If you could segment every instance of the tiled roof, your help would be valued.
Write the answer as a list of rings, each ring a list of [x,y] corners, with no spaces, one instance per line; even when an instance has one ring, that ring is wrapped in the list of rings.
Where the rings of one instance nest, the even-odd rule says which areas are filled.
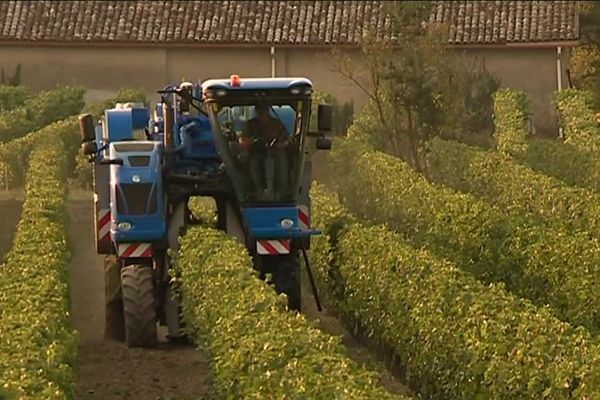
[[[209,44],[304,44],[308,45],[357,44],[364,31],[370,30],[386,36],[390,29],[390,19],[384,8],[385,1],[115,1],[4,1],[0,2],[0,42],[81,42],[102,43],[113,42],[132,43]],[[567,1],[435,1],[430,20],[450,24],[451,44],[498,44],[516,42],[534,42],[576,40],[578,36],[576,3]]]
[[[450,42],[456,44],[494,44],[528,42],[563,41],[577,40],[579,36],[577,2],[573,1],[438,1],[433,8],[430,21],[449,23],[450,35]]]

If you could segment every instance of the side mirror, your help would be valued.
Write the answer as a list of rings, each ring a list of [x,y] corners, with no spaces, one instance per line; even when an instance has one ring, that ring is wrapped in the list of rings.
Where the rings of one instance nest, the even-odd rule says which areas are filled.
[[[81,149],[83,154],[86,155],[91,155],[96,153],[97,151],[97,146],[95,142],[93,141],[88,141],[81,144]]]
[[[332,143],[330,139],[328,138],[320,137],[322,138],[317,138],[316,143],[316,148],[319,150],[330,150],[332,146]]]
[[[79,116],[79,120],[80,134],[83,142],[95,141],[95,133],[93,117],[90,113]]]
[[[333,109],[331,105],[319,104],[318,109],[318,130],[321,132],[330,132],[332,129]]]

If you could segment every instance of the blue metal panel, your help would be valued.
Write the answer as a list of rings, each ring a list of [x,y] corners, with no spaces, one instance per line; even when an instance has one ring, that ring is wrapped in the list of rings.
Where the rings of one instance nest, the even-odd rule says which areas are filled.
[[[111,228],[110,230],[113,241],[119,242],[158,241],[164,239],[167,233],[167,226],[166,221],[159,216],[134,216],[129,215],[125,216],[118,216],[111,224]],[[120,230],[117,226],[120,222],[127,222],[131,225],[131,229],[127,231]]]
[[[212,160],[219,160],[219,158],[214,140],[209,118],[204,116],[181,116],[179,120],[180,132],[181,140],[186,146],[183,152],[183,157],[188,158]]]
[[[150,118],[150,110],[147,108],[131,108],[132,120],[132,129],[142,129],[146,127]]]
[[[298,211],[296,206],[292,207],[260,207],[244,208],[242,211],[245,222],[251,234],[254,238],[261,239],[295,238],[304,237],[321,233],[317,230],[301,231],[298,223]],[[289,229],[283,228],[281,224],[282,219],[288,219],[293,221],[293,226]]]
[[[105,111],[105,116],[108,126],[109,141],[111,142],[120,141],[133,138],[132,114],[130,109],[112,109]]]
[[[111,179],[111,186],[110,190],[111,196],[111,227],[110,231],[112,240],[118,242],[154,241],[161,240],[166,237],[167,228],[164,211],[164,199],[162,193],[162,173],[161,169],[162,157],[162,144],[158,142],[136,141],[123,143],[133,147],[137,144],[152,144],[152,150],[146,151],[135,150],[127,151],[117,151],[115,147],[118,143],[111,143],[109,149],[111,158],[119,158],[124,161],[124,165],[110,165]],[[152,183],[158,192],[157,203],[157,212],[150,214],[128,215],[119,214],[116,206],[117,186],[124,183],[133,184]],[[148,166],[133,167],[129,162],[128,156],[144,155],[151,156]],[[119,230],[117,225],[121,222],[128,222],[133,227],[128,231]]]

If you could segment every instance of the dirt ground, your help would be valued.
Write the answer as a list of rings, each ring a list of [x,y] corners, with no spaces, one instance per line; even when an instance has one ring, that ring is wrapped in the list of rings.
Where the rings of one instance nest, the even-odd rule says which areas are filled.
[[[158,348],[153,350],[128,349],[122,343],[103,340],[104,308],[103,257],[96,254],[94,246],[93,217],[93,209],[91,193],[72,190],[70,194],[69,209],[71,220],[69,233],[72,251],[71,286],[71,305],[74,328],[79,331],[80,339],[76,369],[77,375],[77,400],[167,400],[214,399],[209,378],[209,365],[203,355],[192,347],[174,346],[168,344],[164,339],[164,331],[161,332],[161,342]]]
[[[405,385],[395,376],[387,370],[382,362],[375,356],[371,350],[354,338],[350,332],[336,316],[332,312],[328,311],[325,305],[321,305],[323,309],[320,313],[317,308],[314,296],[305,270],[303,270],[302,294],[303,300],[303,312],[309,319],[318,321],[318,325],[321,330],[332,335],[341,337],[349,357],[358,363],[368,366],[370,369],[378,372],[380,377],[380,384],[389,392],[396,394],[412,395],[410,389]]]
[[[156,350],[128,349],[123,344],[103,339],[104,307],[103,257],[95,254],[92,216],[93,212],[91,193],[73,189],[69,196],[69,207],[70,221],[69,234],[72,254],[71,277],[71,310],[74,329],[79,332],[80,340],[76,369],[77,381],[76,400],[175,400],[202,399],[211,400],[215,398],[210,380],[210,369],[206,358],[192,347],[169,345],[164,338],[165,331],[161,330],[161,342]],[[339,321],[328,311],[318,313],[308,283],[303,289],[303,301],[306,314],[311,319],[318,319],[320,327],[327,333],[341,336],[351,358],[378,370],[381,377],[381,383],[392,393],[409,393],[407,388],[386,370],[365,347],[355,340]],[[0,253],[2,258],[10,248],[16,225],[19,219],[22,205],[22,193],[18,192],[0,193]]]
[[[11,247],[15,231],[20,218],[23,200],[23,193],[11,191],[9,192],[0,192],[0,263],[4,258]]]

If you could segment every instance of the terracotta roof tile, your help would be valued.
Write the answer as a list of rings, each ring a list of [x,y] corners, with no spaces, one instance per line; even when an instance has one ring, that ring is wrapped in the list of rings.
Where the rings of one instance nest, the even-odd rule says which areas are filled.
[[[151,1],[133,0],[111,1],[89,0],[79,1],[0,1],[0,41],[47,42],[195,43],[200,44],[357,44],[367,31],[374,31],[379,36],[390,36],[391,21],[385,10],[385,1],[187,1],[169,0]],[[574,40],[578,39],[577,4],[570,1],[434,1],[429,21],[448,23],[451,44],[492,44]]]

